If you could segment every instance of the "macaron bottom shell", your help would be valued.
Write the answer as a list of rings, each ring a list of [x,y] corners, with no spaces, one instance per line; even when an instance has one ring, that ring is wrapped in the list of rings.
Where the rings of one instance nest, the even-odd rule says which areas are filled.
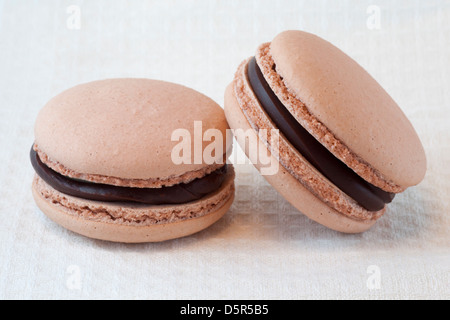
[[[340,213],[329,206],[314,195],[306,188],[280,164],[279,169],[274,175],[263,175],[266,180],[291,204],[302,213],[311,219],[331,229],[345,233],[361,233],[371,228],[376,222],[376,220],[358,220],[350,218]],[[256,133],[252,128],[240,107],[238,102],[234,94],[234,83],[232,83],[226,88],[225,99],[225,113],[228,122],[231,128],[240,128],[249,133],[254,135],[253,139],[258,141],[257,145],[249,145],[237,135],[235,139],[248,157],[259,152],[271,153],[263,142],[259,138]],[[259,171],[263,165],[256,159],[250,159],[251,161]],[[271,154],[271,162],[279,161]],[[258,148],[256,152],[251,148]]]
[[[230,169],[224,184],[216,191],[196,201],[177,205],[152,205],[148,206],[123,203],[112,203],[92,201],[65,195],[45,183],[39,176],[35,176],[32,186],[32,193],[36,203],[43,213],[52,220],[66,229],[90,238],[115,242],[132,243],[159,242],[174,239],[191,235],[207,228],[219,220],[229,209],[234,199],[234,170]]]

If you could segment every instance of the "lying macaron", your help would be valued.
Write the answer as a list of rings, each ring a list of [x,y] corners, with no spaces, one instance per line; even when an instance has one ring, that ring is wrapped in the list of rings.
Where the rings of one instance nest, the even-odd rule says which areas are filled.
[[[386,212],[386,205],[392,201],[395,195],[420,182],[424,177],[426,170],[426,159],[423,147],[412,125],[403,112],[385,90],[355,61],[335,46],[313,34],[293,30],[280,33],[269,43],[264,43],[258,48],[255,56],[242,62],[237,71],[234,80],[227,88],[225,95],[225,113],[231,129],[240,129],[248,134],[242,137],[236,134],[236,139],[248,155],[254,150],[265,150],[270,156],[272,161],[281,164],[276,173],[264,176],[293,206],[312,219],[334,230],[349,233],[363,232],[371,227]],[[257,159],[251,160],[260,171],[265,166]],[[257,144],[246,145],[250,136],[256,137]]]
[[[35,126],[35,141],[30,154],[32,164],[36,172],[32,187],[33,194],[37,204],[46,215],[65,228],[91,238],[130,243],[163,241],[189,235],[204,229],[216,222],[227,212],[234,198],[234,170],[231,164],[226,164],[227,152],[230,148],[226,143],[226,131],[228,127],[222,108],[211,99],[192,89],[173,83],[147,79],[109,79],[79,85],[65,91],[49,101],[39,114]],[[201,139],[208,130],[218,133],[214,142],[219,148],[211,148],[212,142]],[[202,156],[206,148],[213,149],[212,158],[206,161]],[[182,139],[173,133],[180,131],[189,137]]]

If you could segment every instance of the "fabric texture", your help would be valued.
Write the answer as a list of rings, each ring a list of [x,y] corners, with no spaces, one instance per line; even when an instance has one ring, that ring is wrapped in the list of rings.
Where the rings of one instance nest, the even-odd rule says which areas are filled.
[[[449,299],[450,247],[450,133],[450,62],[450,1],[338,1],[260,0],[134,1],[100,0],[26,1],[0,0],[0,190],[0,299],[400,299]],[[246,160],[237,144],[231,159],[236,169],[236,199],[229,212],[210,228],[192,236],[167,242],[132,245],[91,240],[65,230],[48,219],[35,205],[30,191],[34,172],[27,156],[34,139],[33,126],[38,112],[48,100],[65,89],[84,82],[114,77],[144,77],[180,83],[206,94],[222,106],[226,86],[230,83],[239,64],[256,53],[257,47],[286,29],[299,29],[317,34],[339,47],[369,71],[393,97],[411,121],[421,138],[427,155],[428,171],[422,183],[397,196],[384,215],[372,229],[362,234],[346,235],[328,229],[306,218],[283,199]]]

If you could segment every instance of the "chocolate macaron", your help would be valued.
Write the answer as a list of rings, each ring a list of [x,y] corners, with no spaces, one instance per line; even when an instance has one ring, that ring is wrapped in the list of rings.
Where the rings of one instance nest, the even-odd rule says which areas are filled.
[[[228,210],[234,198],[234,168],[226,160],[230,146],[226,144],[226,132],[228,128],[223,109],[211,99],[192,89],[168,82],[146,79],[108,79],[79,85],[67,90],[50,100],[39,113],[35,126],[35,141],[30,153],[31,161],[36,172],[32,187],[34,198],[40,209],[50,218],[67,229],[91,238],[130,243],[163,241],[189,235],[204,229],[219,220]],[[206,132],[210,132],[208,139],[204,139]]]
[[[349,233],[363,232],[371,227],[385,213],[387,204],[391,202],[396,194],[419,183],[424,177],[426,170],[426,157],[420,140],[412,125],[398,105],[373,77],[351,58],[332,44],[313,34],[293,30],[280,33],[269,43],[262,44],[257,50],[256,55],[242,62],[225,94],[225,112],[230,128],[247,133],[243,136],[234,135],[248,157],[256,148],[259,155],[264,150],[279,167],[275,173],[263,175],[293,206],[312,219],[334,230]],[[264,166],[258,158],[251,160],[260,171]],[[253,135],[257,143],[247,145]]]

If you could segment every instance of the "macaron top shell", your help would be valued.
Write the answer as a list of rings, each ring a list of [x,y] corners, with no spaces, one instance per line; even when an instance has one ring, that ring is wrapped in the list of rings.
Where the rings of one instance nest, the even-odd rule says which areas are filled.
[[[192,89],[176,84],[162,81],[146,79],[108,79],[79,85],[65,91],[49,101],[39,114],[35,126],[35,145],[49,160],[77,173],[92,174],[125,179],[163,179],[173,176],[179,176],[191,171],[200,170],[208,165],[204,161],[175,165],[171,158],[172,150],[181,140],[171,141],[172,133],[177,129],[187,129],[191,134],[191,145],[194,146],[194,121],[201,121],[202,134],[209,129],[218,129],[222,134],[224,147],[228,125],[222,108],[211,99]],[[202,150],[211,142],[202,142]]]
[[[410,122],[395,102],[377,82],[358,63],[332,44],[312,34],[300,31],[285,31],[276,36],[270,45],[270,52],[275,63],[277,72],[282,78],[288,88],[328,130],[354,154],[368,163],[383,176],[405,189],[420,182],[424,177],[426,170],[426,157],[421,143],[413,127]],[[288,109],[296,117],[295,110]]]

